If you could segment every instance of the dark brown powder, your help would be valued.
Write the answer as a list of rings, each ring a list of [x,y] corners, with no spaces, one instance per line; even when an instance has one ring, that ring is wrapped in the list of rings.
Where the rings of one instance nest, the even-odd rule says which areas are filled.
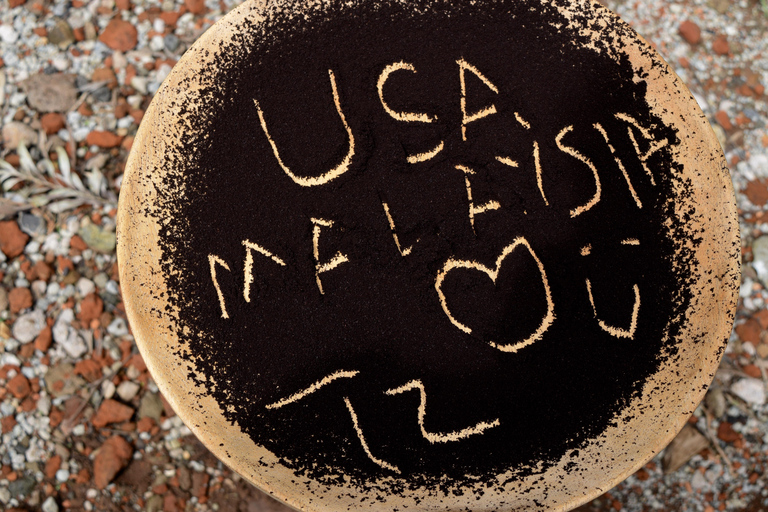
[[[675,348],[691,296],[690,274],[696,263],[685,242],[697,243],[673,208],[674,195],[685,188],[671,155],[679,135],[652,115],[646,103],[646,83],[636,79],[630,62],[585,48],[586,38],[567,30],[554,7],[522,0],[511,2],[375,2],[329,3],[292,18],[279,9],[266,9],[264,27],[241,26],[242,39],[220,47],[204,111],[189,128],[190,142],[174,162],[160,197],[162,209],[172,220],[161,233],[164,263],[192,376],[214,396],[227,417],[297,472],[330,482],[344,473],[363,486],[384,475],[401,476],[416,486],[435,481],[458,490],[469,475],[488,479],[510,470],[520,475],[540,471],[594,439],[611,424],[640,413],[625,408]],[[355,144],[349,168],[324,184],[304,186],[296,181],[323,177],[350,153],[349,135],[334,103],[334,89]],[[395,113],[425,114],[433,122],[405,122],[386,112],[376,85],[386,67],[400,62],[413,66],[392,71],[382,89],[387,106]],[[495,112],[466,123],[466,117],[493,106]],[[426,161],[408,163],[439,146],[443,148]],[[462,113],[461,68],[464,72],[466,102]],[[252,33],[263,30],[268,36],[253,43]],[[642,166],[641,155],[659,145]],[[252,266],[253,282],[246,280],[246,266]],[[277,160],[263,124],[283,162]]]

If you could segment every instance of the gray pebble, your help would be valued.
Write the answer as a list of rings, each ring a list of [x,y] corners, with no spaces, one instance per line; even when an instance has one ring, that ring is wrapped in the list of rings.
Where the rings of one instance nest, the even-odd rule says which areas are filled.
[[[92,93],[92,97],[99,102],[109,102],[112,98],[112,94],[111,90],[107,87],[101,87]]]
[[[13,326],[12,331],[14,337],[21,343],[28,343],[34,340],[43,329],[46,324],[45,314],[39,310],[36,310],[19,316]]]
[[[166,49],[171,52],[175,52],[178,48],[180,43],[179,38],[174,34],[169,34],[164,37],[164,42]]]
[[[2,312],[8,309],[9,303],[7,292],[5,288],[0,286],[0,312]]]
[[[12,497],[21,496],[27,497],[34,489],[37,485],[35,480],[29,477],[22,477],[9,484],[9,490]]]
[[[40,235],[44,235],[46,232],[46,224],[43,219],[33,214],[25,212],[21,212],[19,215],[18,222],[19,228],[24,232],[33,237]]]
[[[65,469],[60,469],[56,472],[55,477],[57,481],[62,483],[67,481],[69,479],[70,475],[69,471]]]

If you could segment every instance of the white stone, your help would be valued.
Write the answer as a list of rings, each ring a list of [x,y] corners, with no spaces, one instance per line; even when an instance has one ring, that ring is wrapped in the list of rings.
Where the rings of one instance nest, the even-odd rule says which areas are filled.
[[[19,36],[12,26],[3,24],[5,25],[0,25],[0,38],[4,42],[9,44],[13,44],[17,41]]]
[[[31,342],[37,337],[46,325],[45,315],[42,311],[36,310],[29,313],[24,314],[20,316],[13,325],[12,332],[13,336],[20,342],[24,344]]]
[[[82,276],[76,283],[76,287],[77,291],[81,297],[84,297],[95,291],[96,288],[94,282]]]
[[[134,382],[128,381],[123,381],[117,388],[117,394],[122,400],[126,402],[130,402],[136,395],[140,389],[140,385]]]
[[[53,496],[49,496],[45,501],[42,506],[42,512],[59,512],[59,508]]]
[[[736,395],[748,403],[758,405],[763,405],[766,401],[765,387],[762,381],[754,378],[744,378],[734,383],[731,387],[731,391]]]
[[[69,479],[70,475],[69,471],[65,469],[60,469],[56,472],[55,476],[57,481],[62,483],[67,481]]]
[[[128,328],[126,323],[124,319],[117,317],[111,322],[107,328],[107,332],[113,336],[118,337],[124,336],[128,334]]]
[[[165,45],[163,37],[159,35],[156,35],[151,38],[149,46],[154,51],[158,52],[164,49]]]
[[[105,399],[109,399],[113,397],[115,393],[116,389],[115,384],[109,379],[107,379],[102,382],[101,386],[101,390],[102,394]]]

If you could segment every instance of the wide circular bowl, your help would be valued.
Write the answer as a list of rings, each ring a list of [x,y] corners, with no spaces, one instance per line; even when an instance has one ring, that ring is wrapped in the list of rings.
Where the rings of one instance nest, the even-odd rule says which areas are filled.
[[[731,330],[739,282],[739,232],[731,181],[718,141],[688,90],[648,44],[603,6],[584,0],[480,0],[475,2],[322,0],[314,2],[246,2],[213,26],[183,56],[156,94],[137,133],[122,184],[118,217],[118,252],[123,298],[136,341],[154,380],[180,417],[216,456],[268,494],[300,510],[569,510],[610,489],[661,450],[683,426],[710,384]]]

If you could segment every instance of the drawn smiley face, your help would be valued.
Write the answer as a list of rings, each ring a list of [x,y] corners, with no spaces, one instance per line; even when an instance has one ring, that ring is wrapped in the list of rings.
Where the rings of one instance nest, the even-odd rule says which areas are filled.
[[[681,311],[691,299],[690,269],[675,262],[696,263],[684,221],[671,205],[682,184],[675,182],[677,132],[652,114],[645,98],[646,86],[629,63],[588,46],[579,34],[560,30],[558,9],[523,2],[507,5],[481,2],[482,6],[452,6],[451,11],[403,9],[393,4],[331,8],[288,21],[275,14],[263,21],[275,37],[257,50],[230,49],[219,65],[211,115],[198,129],[206,133],[170,174],[168,190],[185,190],[159,199],[178,222],[160,232],[164,261],[175,270],[172,302],[179,310],[178,331],[194,378],[214,396],[227,418],[298,473],[329,482],[343,474],[364,483],[389,475],[452,485],[513,470],[524,476],[563,459],[624,415],[626,405],[675,347]]]

